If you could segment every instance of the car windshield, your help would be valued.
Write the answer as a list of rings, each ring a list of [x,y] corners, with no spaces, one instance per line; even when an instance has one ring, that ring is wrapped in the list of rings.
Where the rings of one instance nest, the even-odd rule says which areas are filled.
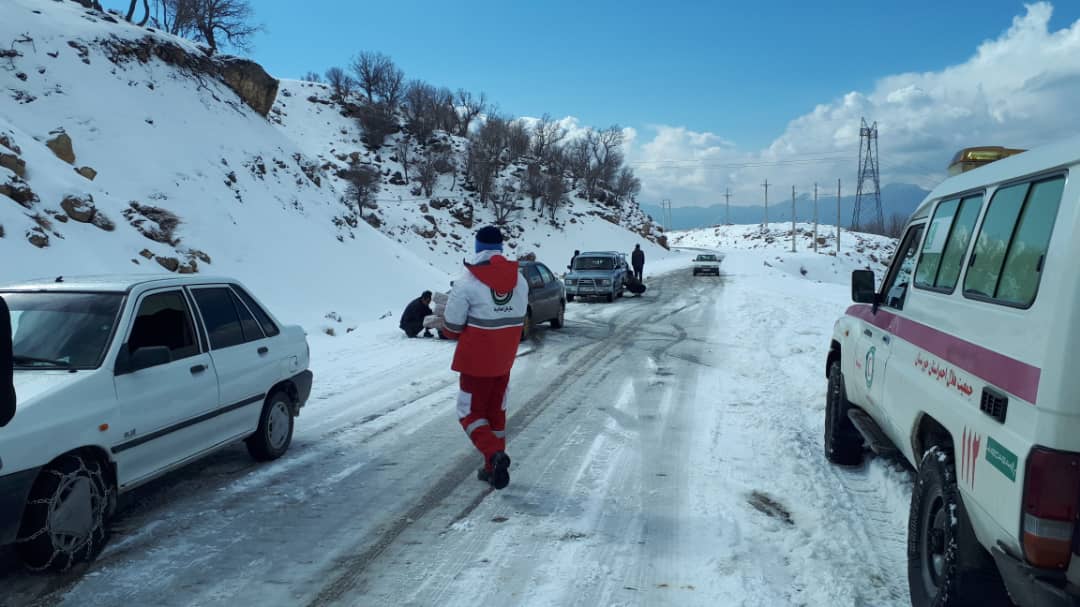
[[[610,270],[614,268],[614,261],[612,257],[590,256],[580,256],[575,259],[573,269],[576,270]]]
[[[696,261],[716,261],[717,259],[715,255],[698,255],[696,259]]]
[[[91,369],[100,366],[123,300],[123,295],[116,293],[67,293],[61,292],[9,293],[1,294],[10,309],[14,359],[14,366],[19,369]]]

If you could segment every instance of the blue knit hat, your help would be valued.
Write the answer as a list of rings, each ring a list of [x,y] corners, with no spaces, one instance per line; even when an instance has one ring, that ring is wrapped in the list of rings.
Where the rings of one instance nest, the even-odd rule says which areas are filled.
[[[475,243],[476,252],[486,251],[487,250],[502,251],[503,236],[498,228],[493,226],[487,226],[477,231]]]

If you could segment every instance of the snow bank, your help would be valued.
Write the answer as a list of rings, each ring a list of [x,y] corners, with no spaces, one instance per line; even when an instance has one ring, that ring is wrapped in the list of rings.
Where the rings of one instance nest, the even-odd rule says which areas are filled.
[[[791,223],[772,223],[765,229],[757,225],[727,225],[688,231],[673,232],[669,235],[671,244],[676,247],[714,249],[727,254],[738,252],[753,253],[748,258],[766,267],[766,274],[775,273],[785,274],[813,281],[849,285],[851,271],[857,269],[870,269],[882,276],[896,247],[895,239],[842,229],[840,236],[840,250],[838,255],[836,245],[837,231],[835,226],[818,225],[818,251],[813,251],[813,224],[803,223],[795,225],[795,252],[792,252]]]

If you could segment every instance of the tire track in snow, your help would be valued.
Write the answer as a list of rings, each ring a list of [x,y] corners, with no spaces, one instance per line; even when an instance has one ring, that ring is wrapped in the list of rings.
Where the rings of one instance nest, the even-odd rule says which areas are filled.
[[[790,326],[790,310],[805,310],[807,302],[782,296],[749,300],[744,293],[732,316],[757,319],[738,333],[744,342],[762,344],[759,352],[748,351],[741,360],[734,360],[735,369],[745,377],[735,401],[754,403],[749,408],[737,407],[737,414],[724,417],[721,423],[737,424],[745,435],[769,431],[769,439],[759,443],[756,460],[778,464],[783,471],[768,471],[750,461],[738,480],[745,487],[762,489],[787,502],[795,518],[793,528],[757,519],[759,530],[781,546],[809,546],[813,561],[806,563],[784,560],[784,576],[793,580],[786,601],[798,604],[825,594],[838,604],[853,601],[856,606],[907,605],[906,562],[902,560],[906,527],[897,523],[895,509],[868,477],[866,470],[850,471],[836,469],[825,460],[820,442],[820,423],[817,415],[809,428],[802,398],[823,398],[823,389],[797,388],[806,377],[791,373],[784,360],[806,352],[798,344],[783,340],[793,337],[779,329]],[[762,593],[775,590],[776,579],[744,574],[744,583]],[[771,395],[789,393],[792,400],[776,399]],[[816,333],[804,331],[798,335],[813,338]],[[777,477],[797,485],[779,485]],[[760,310],[763,301],[768,301],[768,311]],[[721,442],[726,431],[719,427]],[[827,336],[818,336],[827,346]],[[761,369],[766,369],[768,377],[762,377]]]
[[[401,518],[382,534],[370,549],[342,560],[335,569],[339,571],[308,604],[310,607],[335,604],[357,589],[362,582],[367,567],[373,562],[414,522],[429,512],[458,485],[469,480],[475,473],[475,456],[464,460],[465,464],[455,466],[406,516]],[[601,373],[590,381],[598,383],[603,380],[604,367],[613,364],[613,360],[605,354],[612,349],[611,339],[622,348],[626,342],[633,339],[635,323],[626,321],[620,326],[617,321],[627,319],[614,317],[607,320],[610,334],[607,340],[601,341],[585,351],[581,357],[583,362],[570,368],[560,376],[552,379],[553,389],[543,392],[526,402],[516,406],[519,411],[508,419],[508,434],[511,439],[520,434],[562,396],[574,382],[591,374]],[[598,316],[607,310],[587,311],[586,316]],[[564,413],[572,413],[579,407],[573,407]],[[649,307],[634,306],[642,309],[648,313]],[[657,283],[662,285],[665,279],[661,278]]]

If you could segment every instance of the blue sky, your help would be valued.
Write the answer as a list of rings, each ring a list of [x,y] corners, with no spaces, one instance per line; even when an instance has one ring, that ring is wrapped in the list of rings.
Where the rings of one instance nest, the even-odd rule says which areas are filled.
[[[585,124],[604,125],[615,123],[641,128],[651,124],[675,124],[716,133],[742,146],[761,147],[782,133],[788,121],[845,92],[869,87],[877,78],[894,73],[935,70],[965,60],[981,41],[997,36],[1025,6],[1015,0],[983,0],[979,2],[908,1],[895,3],[842,0],[823,10],[818,2],[779,0],[753,2],[590,2],[559,0],[540,2],[423,2],[412,0],[390,2],[259,0],[253,4],[267,31],[257,39],[253,55],[277,75],[292,77],[346,62],[360,49],[389,53],[408,75],[444,85],[485,91],[504,111],[516,115],[574,115]],[[1080,2],[1058,2],[1051,27],[1059,27],[1080,17]]]
[[[411,78],[487,94],[503,113],[518,116],[552,115],[575,127],[619,124],[627,128],[626,157],[643,181],[643,201],[672,200],[675,205],[714,205],[730,187],[736,204],[760,204],[762,179],[801,191],[840,179],[853,186],[857,169],[859,120],[864,116],[880,124],[882,181],[932,187],[944,177],[947,161],[959,148],[972,145],[1034,146],[1079,131],[1080,111],[1080,1],[1064,0],[1023,3],[1017,0],[868,2],[864,0],[721,2],[566,1],[522,2],[372,2],[352,0],[251,0],[264,31],[256,37],[252,57],[278,77],[295,78],[336,65],[346,67],[356,52],[367,50],[388,53]],[[107,7],[126,7],[128,0],[104,0]]]

